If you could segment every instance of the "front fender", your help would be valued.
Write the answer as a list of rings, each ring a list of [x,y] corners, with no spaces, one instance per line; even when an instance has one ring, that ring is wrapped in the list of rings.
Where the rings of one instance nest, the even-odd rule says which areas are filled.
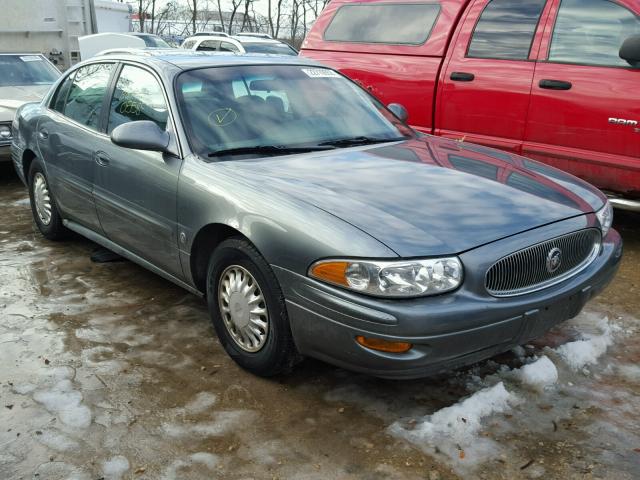
[[[373,237],[327,212],[294,198],[270,189],[268,183],[255,185],[233,175],[233,170],[226,167],[224,162],[208,163],[191,156],[185,159],[181,173],[178,190],[178,218],[179,232],[184,233],[180,248],[184,254],[190,254],[194,239],[200,229],[210,224],[223,224],[240,232],[252,242],[269,263],[304,275],[311,263],[321,258],[345,256],[379,258],[396,258],[397,254]]]

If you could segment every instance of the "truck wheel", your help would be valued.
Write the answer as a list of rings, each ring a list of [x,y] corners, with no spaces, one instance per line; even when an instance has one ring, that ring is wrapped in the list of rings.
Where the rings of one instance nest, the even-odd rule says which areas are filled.
[[[254,374],[265,377],[273,376],[290,370],[298,357],[291,332],[283,294],[276,278],[269,265],[254,247],[247,240],[240,238],[231,238],[221,243],[212,254],[209,262],[207,278],[207,294],[209,310],[215,330],[225,350],[237,364]]]
[[[34,220],[38,228],[44,237],[50,240],[59,240],[65,238],[69,232],[63,225],[62,220],[48,182],[44,169],[39,161],[35,160],[32,164],[29,171],[29,192],[31,208]]]

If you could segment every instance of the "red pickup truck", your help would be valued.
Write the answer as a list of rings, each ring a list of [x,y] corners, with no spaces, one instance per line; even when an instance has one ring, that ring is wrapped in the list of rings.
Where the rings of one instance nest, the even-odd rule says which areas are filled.
[[[301,54],[332,66],[359,83],[385,103],[399,103],[407,109],[409,123],[420,131],[468,141],[517,153],[563,169],[596,185],[613,196],[612,204],[640,211],[640,0],[333,0],[325,9],[303,43]]]

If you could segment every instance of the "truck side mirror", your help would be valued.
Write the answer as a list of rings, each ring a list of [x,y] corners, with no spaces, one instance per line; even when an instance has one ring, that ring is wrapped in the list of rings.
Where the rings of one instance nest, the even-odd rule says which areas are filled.
[[[620,58],[626,60],[631,66],[636,68],[640,67],[640,35],[632,35],[625,40],[620,49],[619,54]]]
[[[387,107],[393,114],[403,122],[406,122],[409,116],[407,111],[405,107],[402,105],[398,103],[392,103],[387,106]]]

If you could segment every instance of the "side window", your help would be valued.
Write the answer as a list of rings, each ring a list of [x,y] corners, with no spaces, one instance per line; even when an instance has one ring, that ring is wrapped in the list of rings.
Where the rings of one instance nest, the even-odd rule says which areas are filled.
[[[477,24],[467,53],[467,57],[516,60],[527,60],[542,11],[547,0],[491,0],[484,9]]]
[[[181,48],[186,49],[192,49],[196,42],[196,40],[187,40],[189,41],[185,41],[182,45]]]
[[[108,128],[108,134],[116,127],[129,121],[149,120],[155,122],[162,130],[166,128],[168,116],[168,111],[163,92],[156,78],[146,70],[125,64],[120,74],[110,105]]]
[[[219,41],[207,40],[206,40],[201,42],[199,46],[197,48],[198,51],[216,51],[218,48]]]
[[[631,35],[640,34],[640,19],[630,11],[624,7],[607,0],[562,0],[555,26],[549,56],[550,62],[569,63],[621,67],[629,67],[628,63],[619,57],[619,51],[624,41]]]
[[[71,73],[59,86],[57,90],[53,96],[50,103],[50,108],[63,114],[66,100],[71,86],[73,82],[74,74],[75,73]]]
[[[399,4],[356,3],[340,7],[331,21],[324,34],[324,40],[342,42],[420,45],[427,41],[440,12],[440,6],[435,3],[409,3]]]
[[[104,96],[107,90],[113,64],[91,64],[77,70],[64,108],[64,115],[90,128],[97,130],[100,118]]]
[[[228,42],[222,42],[221,41],[220,46],[219,50],[221,51],[234,52],[239,52],[238,48],[234,45]]]

